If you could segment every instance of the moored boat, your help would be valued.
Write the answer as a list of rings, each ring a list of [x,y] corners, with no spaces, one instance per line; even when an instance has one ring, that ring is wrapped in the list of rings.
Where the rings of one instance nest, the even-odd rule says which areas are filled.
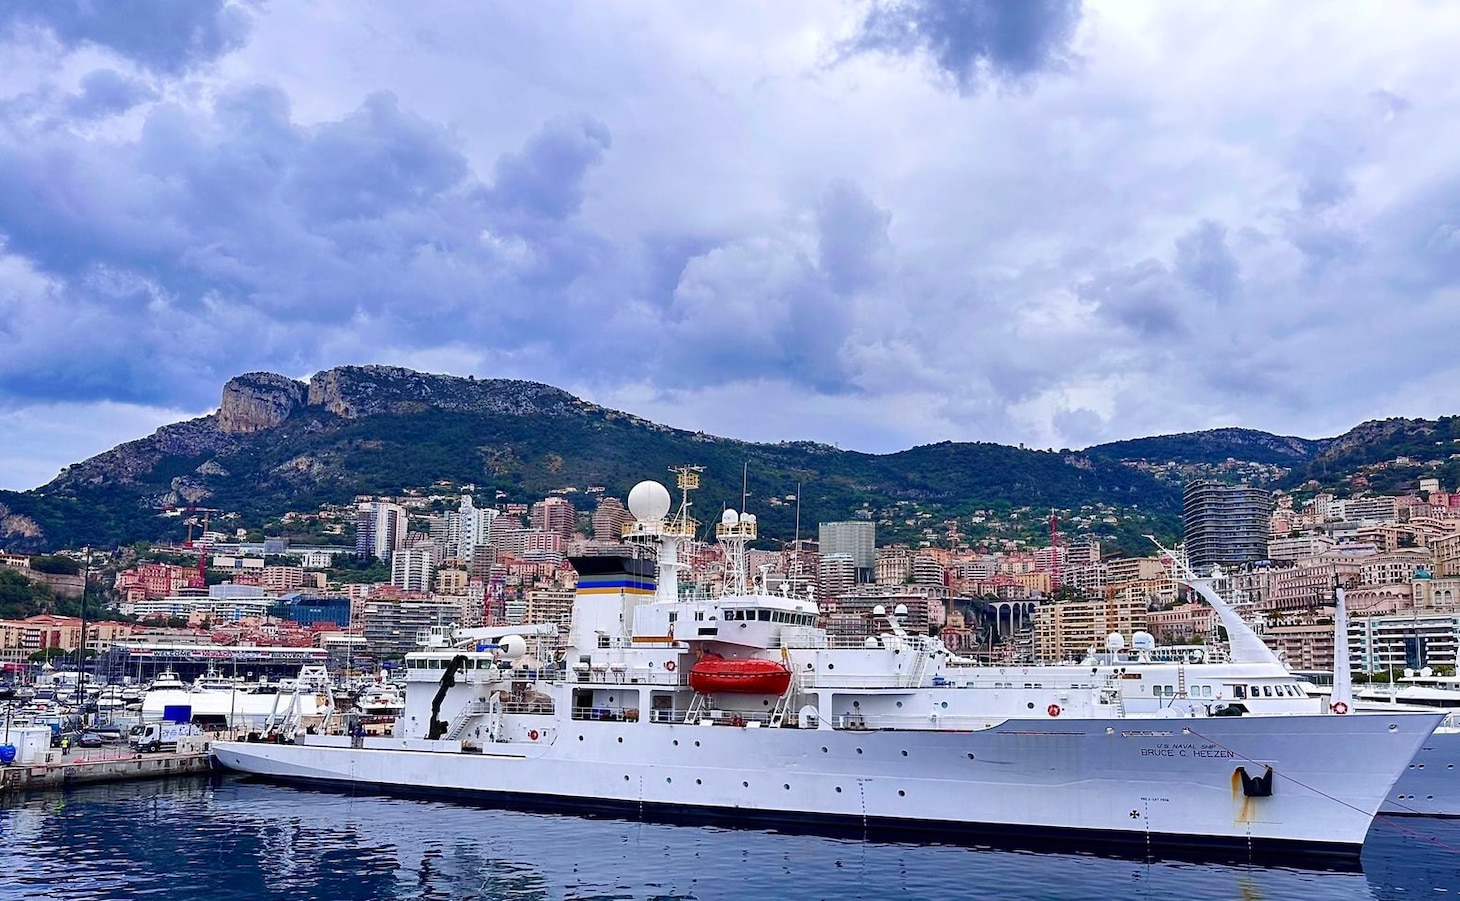
[[[407,654],[405,707],[391,737],[297,733],[292,744],[218,742],[213,751],[226,767],[282,779],[372,785],[382,790],[476,797],[529,807],[616,811],[748,824],[805,824],[944,836],[1061,835],[1071,846],[1112,842],[1151,848],[1232,848],[1242,855],[1358,854],[1378,805],[1440,718],[1436,715],[1339,716],[1320,713],[1288,673],[1243,665],[1154,669],[1109,658],[1078,666],[985,667],[951,653],[936,636],[909,633],[898,610],[878,612],[879,634],[864,641],[844,641],[818,627],[813,598],[748,586],[742,574],[722,597],[680,596],[678,544],[697,533],[688,512],[688,469],[679,471],[687,495],[675,517],[665,488],[643,482],[630,493],[630,539],[658,544],[658,563],[611,557],[573,558],[579,581],[562,665],[527,665],[528,628],[466,629],[453,634],[458,643]],[[738,561],[756,529],[729,510],[717,532]],[[722,663],[694,670],[715,659],[758,662],[748,677],[756,689],[784,686],[779,693],[724,689],[736,675]],[[1191,669],[1204,674],[1195,694],[1180,674]]]

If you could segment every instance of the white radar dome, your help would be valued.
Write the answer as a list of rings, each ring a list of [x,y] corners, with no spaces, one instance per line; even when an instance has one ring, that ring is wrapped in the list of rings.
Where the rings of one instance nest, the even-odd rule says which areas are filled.
[[[1131,642],[1131,646],[1138,650],[1153,650],[1156,645],[1155,639],[1153,635],[1146,631],[1141,630],[1133,633]]]
[[[740,520],[740,517],[735,509],[726,509],[723,513],[721,519],[722,524],[731,525],[737,524]]]
[[[757,519],[754,513],[743,513],[741,516],[741,522],[748,523],[755,523]]]
[[[1115,651],[1122,650],[1125,646],[1125,641],[1123,636],[1117,632],[1113,632],[1108,635],[1106,642],[1106,647],[1108,651]]]
[[[640,522],[651,522],[662,521],[669,512],[671,505],[671,497],[668,489],[656,481],[646,480],[635,485],[628,495],[628,506],[632,515]]]
[[[500,640],[499,644],[502,657],[509,660],[516,660],[524,656],[527,650],[526,640],[521,635],[507,635]]]

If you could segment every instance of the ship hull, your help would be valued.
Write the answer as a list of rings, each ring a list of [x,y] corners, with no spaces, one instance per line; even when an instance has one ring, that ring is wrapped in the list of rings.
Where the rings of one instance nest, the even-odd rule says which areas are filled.
[[[1391,790],[1380,810],[1385,815],[1460,817],[1460,728],[1442,727],[1428,737]]]
[[[382,739],[352,749],[337,739],[309,736],[303,745],[215,743],[219,763],[234,770],[304,783],[368,785],[389,792],[475,797],[506,805],[585,812],[621,812],[753,825],[797,826],[895,834],[1056,838],[1095,844],[1209,852],[1226,847],[1250,854],[1356,857],[1379,803],[1439,718],[1398,716],[1366,718],[1309,717],[1155,720],[1013,721],[975,732],[806,730],[574,721],[541,731],[542,742],[489,745],[486,753],[458,752],[456,743]],[[1271,797],[1248,797],[1236,767],[1258,776],[1270,765],[1277,775]]]

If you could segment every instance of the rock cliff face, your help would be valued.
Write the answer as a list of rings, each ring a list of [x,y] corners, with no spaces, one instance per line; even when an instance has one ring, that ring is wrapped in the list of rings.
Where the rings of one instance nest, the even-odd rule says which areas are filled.
[[[217,421],[218,428],[226,433],[245,434],[277,427],[305,402],[306,388],[304,384],[273,373],[265,372],[253,372],[230,379],[224,386]]]
[[[423,373],[398,367],[378,366],[345,366],[321,372],[311,378],[305,403],[311,407],[321,407],[342,418],[350,419],[379,414],[415,412],[424,409],[509,415],[559,415],[596,409],[567,392],[541,383],[498,379],[481,380]]]

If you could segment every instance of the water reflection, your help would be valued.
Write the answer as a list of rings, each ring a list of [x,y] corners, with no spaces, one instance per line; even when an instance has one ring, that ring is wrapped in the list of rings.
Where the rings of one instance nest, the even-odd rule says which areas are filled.
[[[1412,820],[1377,826],[1364,855],[1364,874],[1137,860],[891,843],[508,812],[468,806],[296,789],[232,778],[218,780],[100,786],[12,801],[0,810],[0,896],[17,898],[294,899],[538,899],[879,898],[886,897],[1090,899],[1093,892],[1130,899],[1287,899],[1410,898],[1460,890],[1460,822]]]

